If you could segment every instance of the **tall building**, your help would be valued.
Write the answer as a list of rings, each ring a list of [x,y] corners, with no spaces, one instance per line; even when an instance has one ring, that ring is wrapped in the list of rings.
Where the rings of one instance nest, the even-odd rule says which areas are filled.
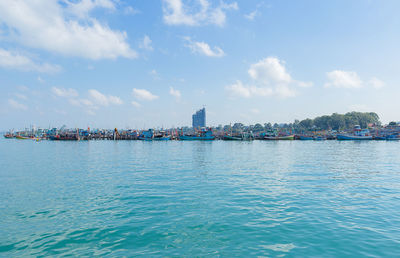
[[[192,124],[193,128],[205,127],[206,125],[206,113],[205,108],[203,108],[199,110],[194,114],[192,116]]]

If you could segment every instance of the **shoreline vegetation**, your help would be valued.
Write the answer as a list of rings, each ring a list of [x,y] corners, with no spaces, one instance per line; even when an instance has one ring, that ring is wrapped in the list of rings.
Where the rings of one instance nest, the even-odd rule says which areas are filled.
[[[296,120],[292,123],[269,123],[250,125],[245,125],[241,123],[237,123],[230,125],[202,128],[197,128],[183,127],[164,129],[150,129],[146,130],[128,129],[123,130],[117,129],[81,129],[77,128],[69,129],[64,126],[60,128],[44,129],[32,127],[24,130],[16,131],[11,130],[3,135],[7,138],[45,140],[152,140],[214,140],[216,139],[227,140],[331,140],[335,139],[342,140],[400,140],[400,123],[391,122],[387,125],[382,125],[377,114],[373,112],[349,112],[345,114],[334,113],[331,115],[325,115],[317,117],[313,119]]]

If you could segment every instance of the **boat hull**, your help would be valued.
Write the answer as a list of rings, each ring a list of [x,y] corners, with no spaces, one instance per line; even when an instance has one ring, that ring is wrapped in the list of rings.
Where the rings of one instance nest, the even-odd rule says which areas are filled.
[[[400,137],[396,135],[392,136],[393,135],[390,135],[386,137],[386,140],[391,141],[396,141],[400,140]]]
[[[269,137],[271,136],[266,136],[265,135],[264,140],[294,140],[294,135],[290,135],[288,136],[279,136],[273,137],[275,136]]]
[[[147,141],[166,141],[171,140],[171,137],[169,136],[167,137],[151,138],[141,137],[137,138],[140,140]]]
[[[315,139],[311,136],[301,136],[303,135],[299,136],[299,140],[312,140]]]
[[[213,136],[198,137],[196,136],[180,136],[179,138],[180,140],[193,141],[197,141],[195,140],[202,141],[210,141],[215,139],[215,137]]]
[[[49,140],[60,141],[79,141],[79,138],[77,137],[63,137],[51,136],[50,135]]]
[[[236,136],[224,135],[223,138],[223,140],[230,141],[250,141],[254,139],[253,137],[246,137]]]
[[[361,140],[371,140],[374,138],[371,136],[362,136],[348,135],[338,134],[337,136],[337,140],[358,140],[356,141]]]
[[[17,135],[15,138],[18,139],[24,140],[25,139],[29,139],[31,138]]]

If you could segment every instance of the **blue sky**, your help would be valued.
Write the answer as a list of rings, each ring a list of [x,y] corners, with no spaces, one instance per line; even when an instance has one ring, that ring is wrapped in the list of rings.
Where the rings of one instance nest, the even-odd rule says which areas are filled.
[[[247,1],[176,0],[148,1],[106,0],[60,1],[42,0],[16,1],[0,0],[0,129],[23,128],[32,125],[47,127],[66,125],[72,127],[138,128],[183,126],[191,124],[191,114],[204,105],[207,110],[207,124],[214,125],[241,122],[247,124],[271,122],[286,122],[335,112],[342,113],[350,111],[376,111],[383,121],[399,120],[399,105],[400,30],[400,1],[357,0],[329,1],[308,0],[300,1],[279,0]]]

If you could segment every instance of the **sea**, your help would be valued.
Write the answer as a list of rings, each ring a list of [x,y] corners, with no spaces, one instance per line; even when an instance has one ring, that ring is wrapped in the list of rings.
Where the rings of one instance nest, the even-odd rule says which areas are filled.
[[[158,142],[126,141],[90,141],[68,142],[0,139],[0,257],[84,256],[121,257],[400,257],[400,142],[374,141],[264,141],[242,142],[213,141],[207,142],[166,141]]]

